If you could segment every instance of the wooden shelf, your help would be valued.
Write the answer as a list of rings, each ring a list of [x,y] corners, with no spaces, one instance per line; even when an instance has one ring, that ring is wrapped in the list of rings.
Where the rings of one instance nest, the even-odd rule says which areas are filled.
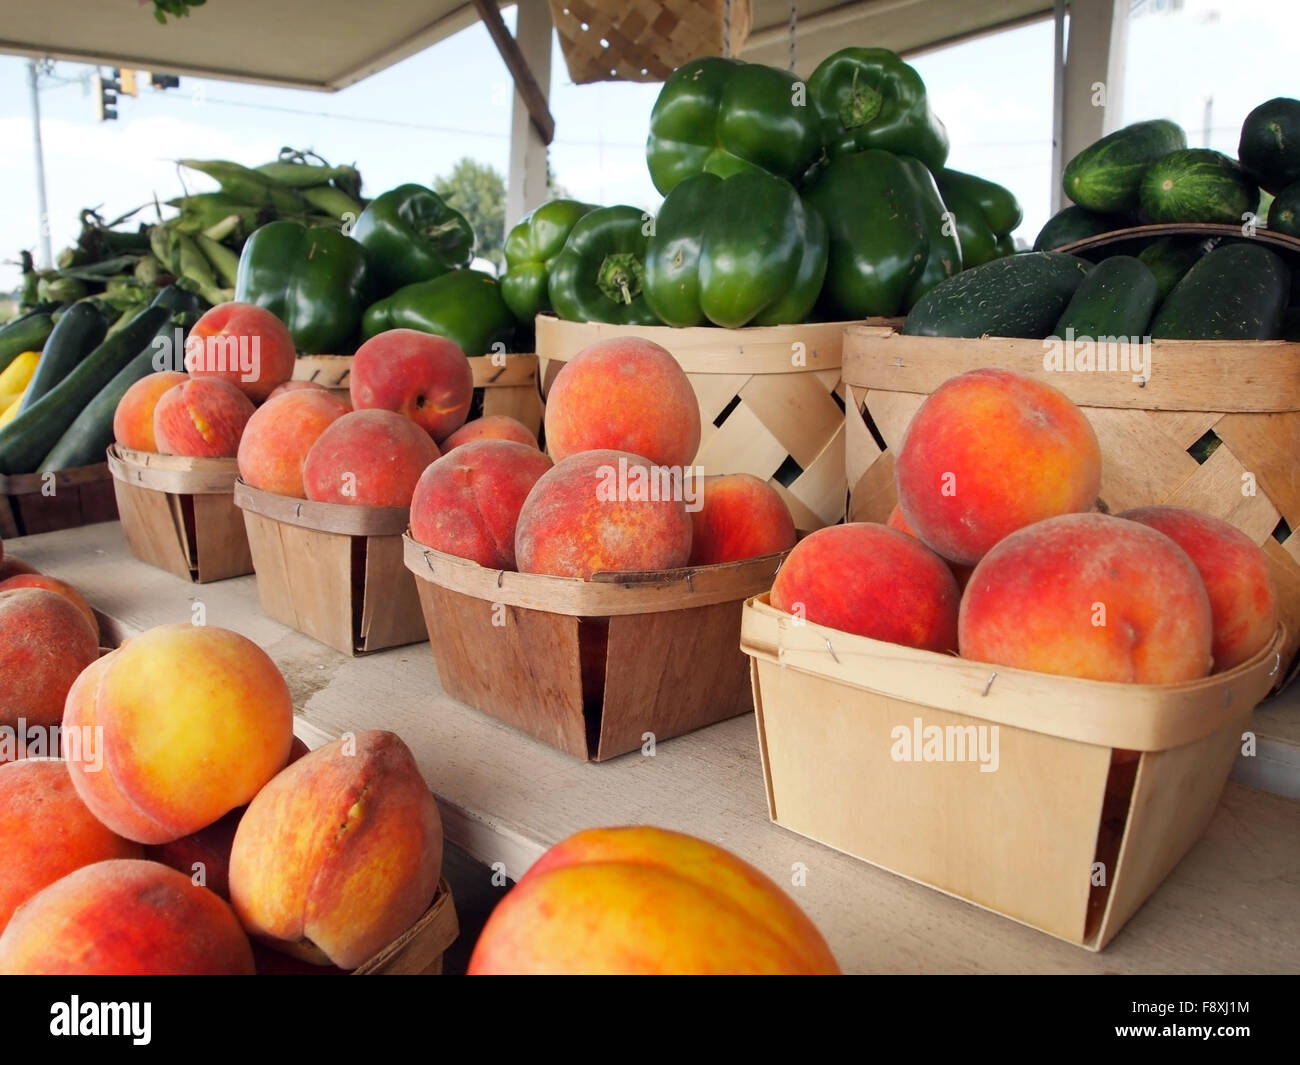
[[[581,764],[449,699],[440,689],[430,648],[423,643],[354,660],[266,618],[257,607],[255,580],[245,577],[199,587],[131,559],[117,523],[111,523],[5,542],[6,551],[76,585],[122,637],[165,622],[188,622],[201,602],[208,624],[236,629],[271,653],[289,680],[298,714],[297,732],[313,744],[351,730],[379,727],[395,730],[409,743],[442,809],[447,837],[489,867],[501,861],[508,876],[517,879],[546,848],[579,829],[596,825],[651,823],[701,836],[732,850],[785,886],[824,933],[845,971],[877,973],[1005,972],[1082,973],[1294,972],[1300,969],[1300,910],[1295,905],[1295,881],[1300,868],[1300,802],[1231,783],[1206,835],[1106,951],[1095,955],[850,858],[772,825],[767,818],[753,716],[741,717],[659,745],[653,758],[632,754],[601,764]],[[1284,698],[1258,715],[1257,729],[1276,744],[1300,737],[1300,697]],[[806,865],[806,886],[790,887],[795,863]]]

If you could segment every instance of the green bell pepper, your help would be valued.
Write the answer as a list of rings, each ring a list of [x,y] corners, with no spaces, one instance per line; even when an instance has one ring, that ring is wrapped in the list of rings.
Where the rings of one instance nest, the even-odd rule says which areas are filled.
[[[998,237],[1006,236],[1016,229],[1023,219],[1023,211],[1014,194],[1006,188],[986,179],[956,170],[945,168],[935,173],[935,179],[942,195],[946,198],[949,192],[957,192],[975,203],[981,211],[992,232]]]
[[[379,290],[387,295],[404,286],[433,279],[452,270],[467,267],[471,261],[475,242],[473,230],[463,215],[446,204],[438,194],[418,184],[404,184],[380,195],[368,204],[357,219],[350,235],[367,250]]]
[[[967,269],[980,265],[1000,256],[997,246],[998,236],[989,225],[985,215],[976,201],[962,187],[950,186],[943,193],[944,202],[951,215],[961,244],[963,267]]]
[[[824,58],[808,80],[808,99],[819,123],[822,140],[828,155],[832,158],[874,148],[918,158],[935,172],[946,162],[949,146],[946,129],[930,109],[924,84],[918,72],[889,49],[849,47]]]
[[[828,251],[827,226],[818,212],[806,206],[793,186],[781,178],[755,171],[722,178],[705,172],[685,179],[668,195],[656,219],[646,256],[645,293],[651,308],[670,326],[693,326],[709,323],[727,328],[788,324],[803,321],[815,304],[825,276]]]
[[[658,191],[666,196],[682,179],[705,171],[724,177],[746,170],[761,169],[797,184],[821,151],[816,116],[807,104],[805,84],[784,70],[727,58],[707,57],[684,64],[667,79],[652,110],[646,155],[652,180]]]
[[[962,250],[955,221],[948,211],[934,177],[926,166],[920,160],[910,156],[897,156],[911,178],[920,203],[929,241],[927,257],[922,270],[905,295],[903,308],[908,311],[930,289],[963,269]]]
[[[455,342],[468,357],[492,353],[494,343],[502,343],[508,348],[514,333],[515,321],[502,297],[500,282],[489,274],[461,268],[430,280],[406,286],[365,310],[362,328],[364,340],[391,329],[406,328],[442,336]]]
[[[644,293],[645,255],[654,220],[639,208],[620,205],[595,209],[577,221],[562,250],[552,261],[548,289],[550,301],[558,316],[568,321],[601,322],[625,325],[660,325],[660,320],[648,304]]]
[[[906,304],[907,296],[926,265],[930,246],[925,216],[911,175],[899,156],[875,149],[831,159],[805,197],[827,222],[830,238],[828,267],[819,308],[827,317],[851,319],[897,315]]]
[[[551,264],[562,249],[577,220],[596,208],[591,205],[568,199],[556,199],[543,204],[524,216],[511,230],[504,243],[505,274],[501,278],[502,294],[507,305],[521,324],[531,325],[537,314],[551,309],[548,287]]]
[[[352,350],[369,290],[365,249],[335,228],[306,226],[290,221],[274,221],[256,230],[244,244],[239,263],[234,299],[267,308],[285,323],[300,353],[346,354]]]

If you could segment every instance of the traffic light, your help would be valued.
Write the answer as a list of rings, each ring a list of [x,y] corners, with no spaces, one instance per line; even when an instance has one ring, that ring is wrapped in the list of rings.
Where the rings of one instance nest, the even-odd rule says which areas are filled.
[[[118,94],[121,88],[118,78],[118,71],[114,68],[111,78],[105,78],[97,72],[94,81],[97,120],[101,121],[116,120],[118,116],[117,111]]]
[[[153,89],[158,90],[174,89],[179,87],[179,76],[150,72],[150,82]]]

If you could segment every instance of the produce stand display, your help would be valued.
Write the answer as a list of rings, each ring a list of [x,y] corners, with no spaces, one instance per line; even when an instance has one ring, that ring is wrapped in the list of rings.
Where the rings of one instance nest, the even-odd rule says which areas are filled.
[[[427,649],[409,646],[353,659],[268,618],[259,608],[255,578],[247,577],[202,586],[209,623],[238,629],[270,651],[289,679],[297,713],[295,730],[313,745],[368,726],[395,729],[406,739],[439,801],[448,839],[488,865],[502,861],[507,876],[518,878],[552,845],[592,823],[629,824],[647,820],[708,838],[734,850],[776,881],[789,885],[803,863],[805,884],[788,889],[826,936],[846,973],[1083,973],[1284,972],[1293,970],[1300,923],[1288,877],[1300,828],[1300,805],[1257,789],[1259,781],[1230,782],[1206,833],[1107,949],[1095,955],[825,847],[768,822],[754,718],[742,716],[663,744],[651,758],[636,753],[602,764],[586,764],[520,734],[448,696],[427,670]],[[5,543],[15,555],[82,588],[126,637],[168,622],[188,622],[195,588],[131,558],[115,523]],[[1238,770],[1252,770],[1263,758],[1242,758]],[[1289,693],[1286,714],[1297,715],[1295,698]],[[1263,735],[1264,704],[1254,726]],[[1300,772],[1292,769],[1292,785],[1300,789]]]
[[[0,476],[0,538],[29,535],[110,520],[118,515],[112,487],[112,479],[106,462],[62,471],[50,478],[35,474]]]

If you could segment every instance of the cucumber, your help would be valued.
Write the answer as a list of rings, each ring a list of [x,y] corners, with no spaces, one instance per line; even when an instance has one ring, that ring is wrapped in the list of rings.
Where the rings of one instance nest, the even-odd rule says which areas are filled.
[[[47,340],[40,360],[20,403],[18,415],[27,410],[70,372],[105,339],[107,324],[102,314],[92,305],[84,301],[75,304],[62,315]]]
[[[942,196],[946,199],[950,189],[958,191],[977,204],[994,234],[1000,237],[1009,234],[1018,227],[1023,219],[1023,211],[1014,194],[1004,187],[986,179],[956,170],[945,168],[937,172],[934,177]]]
[[[81,411],[51,449],[37,469],[38,473],[54,472],[104,461],[107,447],[114,441],[113,420],[119,402],[131,385],[154,371],[154,345],[149,341]]]
[[[1187,272],[1205,253],[1205,241],[1195,237],[1167,237],[1151,242],[1136,257],[1150,269],[1158,285],[1158,299],[1163,300]]]
[[[977,202],[962,190],[951,188],[943,194],[944,203],[952,218],[960,246],[962,267],[966,269],[981,265],[999,257],[997,245],[998,236],[993,232]]]
[[[1259,188],[1238,163],[1219,152],[1208,149],[1188,149],[1170,153],[1149,167],[1142,179],[1140,190],[1140,215],[1151,223],[1197,222],[1239,224],[1246,220],[1247,214],[1255,212],[1259,203]]]
[[[1149,330],[1152,338],[1245,340],[1277,338],[1280,334],[1290,291],[1290,273],[1278,255],[1259,244],[1235,243],[1218,247],[1200,259],[1174,288],[1158,310]]]
[[[1051,252],[1031,252],[999,258],[961,273],[935,287],[923,296],[907,317],[902,332],[908,335],[963,337],[996,336],[1007,337],[1046,338],[1092,264],[1074,256]]]
[[[1300,180],[1284,189],[1274,197],[1268,213],[1268,229],[1292,236],[1300,237]]]
[[[35,404],[9,424],[0,435],[0,474],[21,474],[33,472],[81,411],[116,375],[119,371],[158,336],[172,329],[172,312],[166,307],[150,307],[138,314],[128,326],[101,344],[58,384]]]
[[[1146,331],[1158,301],[1158,284],[1153,272],[1136,257],[1117,255],[1104,260],[1092,269],[1074,292],[1066,309],[1056,324],[1053,336],[1065,338],[1069,329],[1074,337],[1127,339],[1138,343]]]
[[[1040,231],[1033,244],[1033,251],[1050,251],[1068,244],[1127,226],[1130,220],[1124,215],[1094,212],[1075,205],[1070,205],[1053,215]]]
[[[1186,137],[1182,128],[1172,121],[1162,119],[1136,123],[1103,137],[1071,159],[1064,169],[1062,180],[1064,192],[1075,204],[1094,211],[1111,212],[1132,210],[1139,203],[1139,189],[1146,169],[1163,156],[1186,148]]]
[[[0,328],[0,371],[6,369],[18,355],[26,351],[41,351],[55,326],[49,313],[36,313],[22,316]]]
[[[1300,180],[1300,100],[1280,97],[1262,103],[1250,112],[1243,123],[1238,149],[1240,163],[1260,186],[1275,194]]]
[[[1285,313],[1280,333],[1280,339],[1291,341],[1300,341],[1300,307],[1291,307]]]

